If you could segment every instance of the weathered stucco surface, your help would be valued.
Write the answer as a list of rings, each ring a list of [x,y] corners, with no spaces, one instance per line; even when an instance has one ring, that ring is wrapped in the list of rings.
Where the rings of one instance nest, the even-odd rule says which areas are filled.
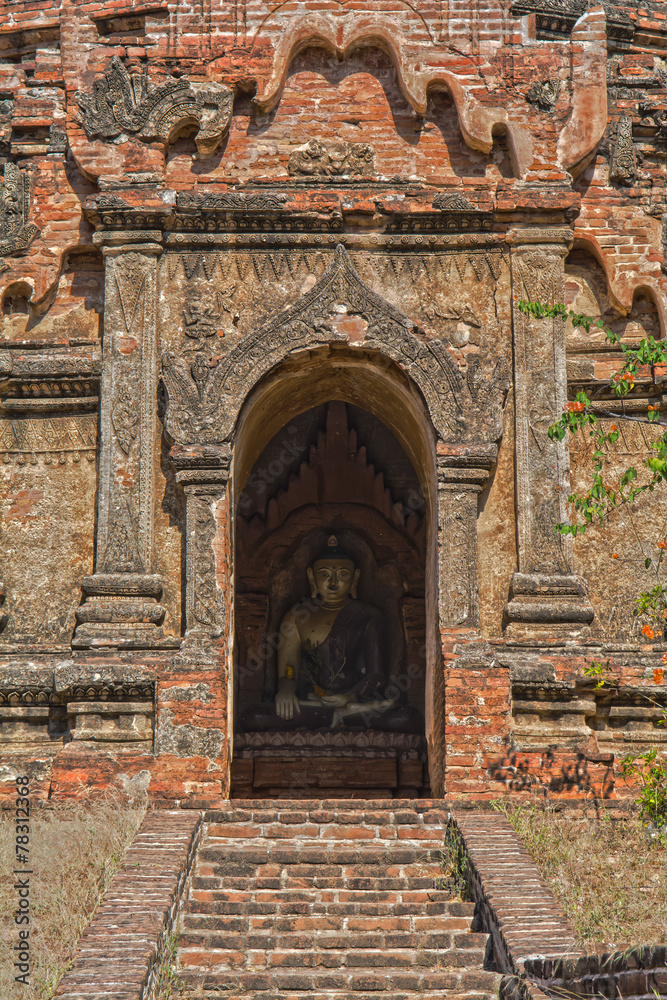
[[[667,316],[666,28],[660,0],[591,6],[551,0],[379,4],[246,0],[140,7],[67,0],[49,5],[14,0],[0,28],[0,785],[10,791],[15,773],[30,773],[40,794],[77,795],[114,785],[164,801],[211,802],[242,791],[254,794],[252,740],[233,748],[240,707],[256,697],[271,659],[269,636],[304,584],[308,549],[332,523],[358,533],[367,578],[391,623],[393,669],[411,678],[407,701],[425,711],[428,770],[407,744],[392,786],[385,766],[365,790],[485,798],[539,788],[574,798],[620,796],[615,763],[630,742],[651,747],[664,739],[644,696],[666,700],[652,678],[664,645],[647,646],[631,611],[634,595],[653,581],[643,569],[647,536],[664,536],[667,510],[659,491],[571,546],[553,533],[570,489],[585,483],[588,443],[554,444],[547,429],[577,389],[601,387],[620,358],[597,334],[519,313],[522,297],[560,303],[603,319],[629,343],[664,335]],[[624,423],[610,472],[642,459],[650,428]],[[592,659],[608,659],[623,679],[615,698],[594,691],[582,673]],[[640,377],[633,414],[664,403],[661,372]],[[330,754],[363,755],[354,740],[336,750]],[[384,760],[382,740],[363,759]]]

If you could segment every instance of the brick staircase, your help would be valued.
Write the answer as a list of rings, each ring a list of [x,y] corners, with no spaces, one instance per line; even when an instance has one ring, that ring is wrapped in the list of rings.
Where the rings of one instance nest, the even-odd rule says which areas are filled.
[[[472,932],[474,904],[457,901],[442,878],[441,857],[447,814],[440,803],[428,800],[341,800],[303,802],[257,800],[236,802],[227,809],[209,813],[183,910],[178,947],[178,979],[188,997],[231,996],[256,1000],[375,999],[380,991],[386,1000],[447,996],[484,1000],[497,996],[500,976],[483,968],[488,935]]]

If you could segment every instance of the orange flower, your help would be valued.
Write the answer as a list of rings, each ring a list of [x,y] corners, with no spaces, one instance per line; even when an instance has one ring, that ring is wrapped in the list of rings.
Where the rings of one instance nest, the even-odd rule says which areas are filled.
[[[657,547],[661,549],[667,549],[667,541],[663,540],[663,541],[657,543]]]
[[[655,633],[651,627],[647,623],[642,629],[643,634],[650,639],[654,639]]]
[[[665,652],[662,657],[662,661],[667,665],[667,652]]]
[[[613,559],[618,559],[619,557],[620,556],[616,553],[613,553],[612,556]]]
[[[610,429],[611,429],[612,432],[616,432],[617,430],[617,426],[614,424],[612,424]]]
[[[664,668],[655,668],[653,671],[653,679],[655,684],[658,684],[662,682],[664,674]]]
[[[665,610],[663,612],[663,618],[667,619],[667,608],[665,608]]]

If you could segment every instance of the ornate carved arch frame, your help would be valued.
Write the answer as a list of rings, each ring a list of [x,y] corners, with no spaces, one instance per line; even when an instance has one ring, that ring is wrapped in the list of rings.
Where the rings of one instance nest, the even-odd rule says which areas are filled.
[[[226,508],[225,518],[230,526],[235,499],[244,483],[233,483],[234,476],[244,474],[234,455],[247,426],[253,425],[253,408],[262,408],[259,398],[265,385],[279,386],[281,366],[319,350],[336,348],[352,367],[371,369],[373,376],[384,379],[391,395],[391,378],[408,382],[419,416],[396,413],[393,429],[401,436],[401,420],[421,423],[421,478],[430,499],[432,585],[429,589],[431,633],[429,641],[427,732],[434,730],[428,714],[437,695],[434,690],[438,659],[436,628],[476,628],[478,621],[477,550],[477,502],[495,461],[502,430],[503,407],[510,380],[507,366],[501,359],[489,377],[484,377],[478,360],[463,375],[443,342],[429,339],[413,322],[369,289],[357,274],[341,242],[321,278],[296,303],[246,337],[213,368],[203,355],[163,355],[162,378],[166,391],[165,430],[174,442],[170,455],[187,498],[186,609],[187,640],[221,637],[231,653],[233,600],[217,584],[213,542],[222,507]],[[254,449],[257,454],[268,441],[267,435]],[[231,554],[230,542],[222,547]],[[402,405],[396,394],[396,409]]]

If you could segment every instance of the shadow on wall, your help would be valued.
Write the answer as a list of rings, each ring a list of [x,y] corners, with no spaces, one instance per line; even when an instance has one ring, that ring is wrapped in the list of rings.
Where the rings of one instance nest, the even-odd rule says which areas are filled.
[[[585,750],[571,751],[560,751],[551,747],[540,752],[520,753],[507,742],[503,754],[489,767],[488,772],[491,779],[501,785],[509,792],[536,792],[543,795],[561,795],[565,797],[606,798],[615,797],[614,754],[587,754]]]

